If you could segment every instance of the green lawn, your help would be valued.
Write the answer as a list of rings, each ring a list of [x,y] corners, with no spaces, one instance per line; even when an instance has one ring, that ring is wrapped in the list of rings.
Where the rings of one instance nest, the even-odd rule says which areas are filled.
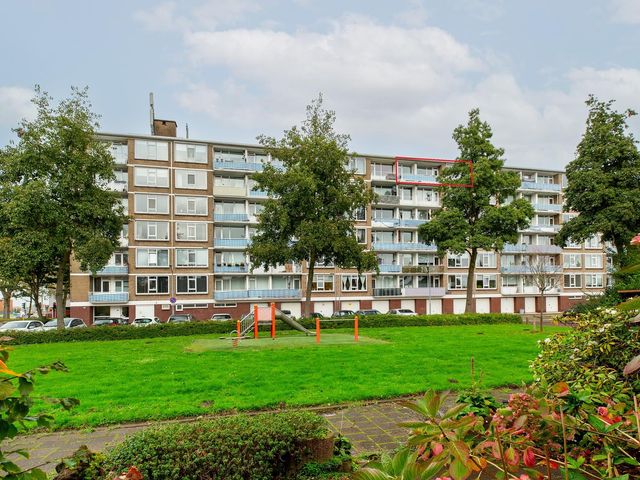
[[[470,357],[475,357],[476,368],[484,373],[484,385],[488,387],[530,381],[528,363],[537,353],[536,341],[559,329],[548,328],[543,335],[531,333],[531,328],[523,325],[481,325],[477,326],[361,329],[361,341],[357,344],[351,341],[351,332],[346,330],[323,331],[321,345],[316,345],[315,338],[292,334],[289,338],[246,340],[236,349],[229,340],[220,340],[215,336],[179,337],[103,342],[58,343],[18,346],[11,355],[9,366],[19,371],[61,359],[70,369],[69,373],[54,373],[37,379],[36,394],[55,397],[73,396],[82,402],[72,413],[56,412],[57,426],[78,426],[197,415],[232,409],[256,409],[280,405],[313,405],[401,395],[430,389],[460,389],[469,385]]]

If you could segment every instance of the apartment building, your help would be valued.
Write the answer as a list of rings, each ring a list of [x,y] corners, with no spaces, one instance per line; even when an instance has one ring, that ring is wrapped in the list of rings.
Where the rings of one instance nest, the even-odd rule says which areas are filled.
[[[417,227],[428,220],[440,206],[437,189],[441,161],[370,155],[352,157],[350,167],[362,176],[379,196],[377,202],[355,215],[357,240],[378,254],[380,274],[337,269],[321,260],[310,280],[305,264],[289,264],[270,269],[252,268],[245,251],[254,233],[267,193],[254,189],[251,173],[261,170],[267,162],[277,166],[279,161],[266,155],[259,146],[176,138],[176,122],[156,120],[156,135],[100,134],[101,139],[110,143],[116,167],[116,180],[107,186],[122,194],[122,203],[133,220],[122,231],[121,246],[107,266],[94,274],[72,267],[70,302],[71,315],[91,321],[94,316],[158,317],[163,320],[175,312],[191,313],[195,318],[205,319],[216,313],[229,313],[235,318],[249,312],[253,304],[266,305],[274,301],[279,308],[301,315],[307,282],[312,281],[314,310],[330,316],[335,310],[410,308],[419,313],[458,313],[464,310],[469,257],[465,255],[438,257],[435,246],[419,242]],[[478,256],[475,276],[477,312],[511,312],[562,311],[590,294],[598,294],[607,284],[608,259],[598,237],[583,244],[570,244],[564,249],[554,244],[554,234],[574,213],[562,213],[562,192],[566,179],[562,171],[510,168],[523,178],[518,196],[530,200],[536,211],[530,227],[520,232],[518,244],[506,245],[502,252],[483,252]],[[547,292],[543,306],[529,264],[541,255],[551,270],[560,272],[560,285]]]

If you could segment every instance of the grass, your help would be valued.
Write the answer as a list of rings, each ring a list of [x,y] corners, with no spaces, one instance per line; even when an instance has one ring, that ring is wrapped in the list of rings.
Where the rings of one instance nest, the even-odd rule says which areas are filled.
[[[470,358],[474,357],[477,370],[484,373],[484,386],[491,387],[530,381],[528,363],[537,353],[536,341],[559,329],[547,328],[544,334],[531,334],[531,327],[520,325],[480,325],[452,327],[417,327],[362,329],[360,343],[354,344],[349,330],[336,330],[322,334],[322,343],[316,346],[314,338],[294,334],[278,339],[244,340],[241,348],[233,348],[230,341],[219,340],[216,336],[178,337],[102,342],[83,342],[16,346],[10,360],[10,367],[19,371],[61,359],[70,369],[69,373],[55,372],[37,379],[36,394],[53,397],[76,397],[82,403],[71,412],[55,412],[57,427],[79,427],[140,420],[163,419],[206,414],[233,409],[260,409],[285,405],[292,406],[315,405],[395,396],[423,391],[428,388],[443,389],[460,389],[468,387]]]

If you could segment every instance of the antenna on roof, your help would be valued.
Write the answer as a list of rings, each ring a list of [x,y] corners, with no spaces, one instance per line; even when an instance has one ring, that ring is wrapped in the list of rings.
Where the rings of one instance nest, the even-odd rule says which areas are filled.
[[[189,139],[189,127],[188,123],[185,124],[186,128],[186,138]]]
[[[154,109],[154,99],[153,92],[149,93],[150,114],[150,125],[151,135],[155,134],[154,122],[155,118]]]

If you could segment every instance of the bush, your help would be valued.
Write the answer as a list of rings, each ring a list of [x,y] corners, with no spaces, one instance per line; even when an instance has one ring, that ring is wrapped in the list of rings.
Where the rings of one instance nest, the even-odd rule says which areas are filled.
[[[123,442],[107,452],[101,466],[104,471],[103,478],[110,478],[109,472],[124,472],[131,466],[136,466],[145,480],[155,479],[176,480],[215,478],[229,480],[250,478],[254,480],[288,477],[308,459],[307,440],[326,438],[328,431],[325,420],[320,416],[307,412],[289,412],[278,414],[265,414],[253,416],[241,415],[193,423],[177,424],[144,430],[130,435]]]
[[[42,332],[13,332],[9,334],[12,340],[5,342],[13,345],[26,344],[50,343],[83,341],[103,341],[215,334],[228,335],[236,328],[236,321],[196,321],[184,323],[166,323],[144,327],[119,326],[115,327],[109,326],[46,331]],[[489,324],[501,324],[522,323],[521,316],[513,314],[465,314],[463,315],[421,315],[412,317],[389,315],[366,316],[360,319],[359,324],[361,328],[427,326],[443,326]],[[354,323],[353,319],[323,319],[322,324],[322,329],[353,328]],[[302,325],[311,330],[315,329],[315,320],[311,319],[299,320]],[[283,322],[279,322],[277,330],[288,330],[292,328]]]
[[[629,403],[632,393],[640,393],[640,382],[636,376],[626,378],[623,374],[624,367],[632,358],[640,352],[640,330],[627,322],[631,314],[618,312],[614,309],[601,309],[586,314],[576,315],[573,319],[576,328],[565,332],[559,333],[540,342],[541,352],[531,365],[536,383],[551,385],[560,382],[566,382],[574,393],[584,392],[602,403],[612,400]]]
[[[635,297],[617,305],[616,308],[618,311],[625,312],[633,312],[640,311],[640,297]]]
[[[580,314],[594,311],[600,308],[608,308],[616,305],[622,300],[616,289],[611,288],[607,288],[602,295],[591,295],[585,302],[579,303],[567,310],[567,314]]]

